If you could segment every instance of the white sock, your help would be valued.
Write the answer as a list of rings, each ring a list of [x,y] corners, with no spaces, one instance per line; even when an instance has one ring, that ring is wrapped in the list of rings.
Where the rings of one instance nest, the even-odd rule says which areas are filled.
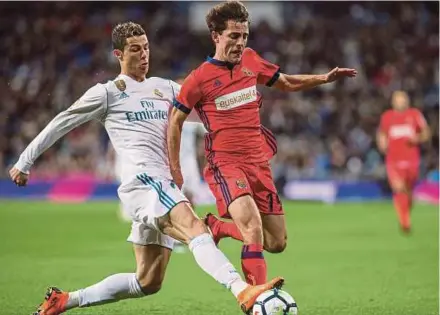
[[[76,307],[85,307],[115,302],[124,299],[133,298],[137,298],[145,296],[139,283],[134,273],[123,273],[109,276],[100,282],[86,288],[69,293],[69,298],[66,306],[67,310]]]
[[[245,282],[244,282],[235,268],[221,251],[216,246],[210,234],[204,233],[193,239],[189,244],[189,248],[193,254],[196,261],[203,270],[228,289],[236,296],[245,288],[249,285]]]

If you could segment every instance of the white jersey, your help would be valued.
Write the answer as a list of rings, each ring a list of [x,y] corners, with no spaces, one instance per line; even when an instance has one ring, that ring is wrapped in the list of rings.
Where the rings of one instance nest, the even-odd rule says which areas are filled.
[[[15,167],[27,174],[35,160],[56,141],[65,134],[81,124],[93,119],[99,120],[103,123],[122,165],[121,170],[121,178],[122,186],[132,181],[138,174],[145,173],[152,177],[171,179],[168,160],[166,136],[168,125],[168,116],[174,98],[180,90],[180,85],[170,80],[154,77],[148,78],[141,82],[136,81],[129,77],[121,74],[115,80],[102,84],[97,84],[91,88],[69,108],[56,116],[46,127],[29,145],[21,155]],[[188,121],[197,120],[192,114]]]

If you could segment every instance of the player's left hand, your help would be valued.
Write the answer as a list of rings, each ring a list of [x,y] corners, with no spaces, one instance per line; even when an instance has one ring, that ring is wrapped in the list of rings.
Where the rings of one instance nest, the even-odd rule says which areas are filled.
[[[26,186],[28,181],[28,174],[25,174],[15,167],[14,167],[10,169],[9,174],[13,182],[18,186]]]
[[[408,139],[408,143],[411,145],[419,145],[420,143],[420,142],[419,138],[415,135],[409,138]]]
[[[333,69],[330,72],[326,74],[326,78],[325,79],[327,83],[335,81],[341,78],[348,77],[355,77],[357,74],[357,70],[349,68],[341,68],[337,67]]]

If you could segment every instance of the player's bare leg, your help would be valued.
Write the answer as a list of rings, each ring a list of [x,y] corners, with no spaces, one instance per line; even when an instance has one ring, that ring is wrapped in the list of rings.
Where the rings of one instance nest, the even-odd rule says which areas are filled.
[[[262,224],[263,224],[264,246],[265,250],[271,253],[280,253],[284,251],[287,245],[287,235],[286,224],[284,215],[279,215],[261,214]]]
[[[275,278],[269,282],[256,286],[252,286],[243,281],[237,271],[225,256],[216,246],[205,225],[202,220],[198,218],[188,203],[182,202],[174,207],[168,214],[158,219],[158,225],[164,233],[187,244],[192,252],[197,263],[202,269],[220,283],[226,286],[236,297],[243,311],[248,313],[259,294],[270,288],[277,287],[281,287],[284,281],[281,277]]]
[[[393,193],[393,199],[394,207],[398,216],[399,220],[400,226],[403,232],[409,233],[411,229],[410,217],[411,199],[411,190],[405,183],[404,179],[398,176],[394,175],[394,176],[390,177],[390,185],[392,189]]]
[[[157,245],[134,245],[134,249],[136,260],[136,273],[123,273],[110,276],[100,282],[86,288],[71,292],[66,292],[54,287],[49,288],[45,300],[34,314],[37,315],[57,315],[74,308],[79,307],[89,307],[116,302],[123,299],[138,298],[157,293],[160,290],[171,254],[171,250],[167,248]]]
[[[243,195],[232,201],[228,207],[228,211],[238,229],[243,237],[243,244],[241,260],[242,262],[242,269],[248,283],[253,284],[261,284],[266,282],[267,276],[267,268],[263,253],[263,231],[260,213],[254,200],[250,195]]]

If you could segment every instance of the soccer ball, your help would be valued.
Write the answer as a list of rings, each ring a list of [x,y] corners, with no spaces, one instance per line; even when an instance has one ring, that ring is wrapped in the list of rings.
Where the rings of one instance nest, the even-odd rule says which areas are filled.
[[[297,305],[294,299],[287,292],[280,290],[276,289],[272,289],[262,293],[257,299],[253,307],[252,315],[298,315],[298,310]]]

